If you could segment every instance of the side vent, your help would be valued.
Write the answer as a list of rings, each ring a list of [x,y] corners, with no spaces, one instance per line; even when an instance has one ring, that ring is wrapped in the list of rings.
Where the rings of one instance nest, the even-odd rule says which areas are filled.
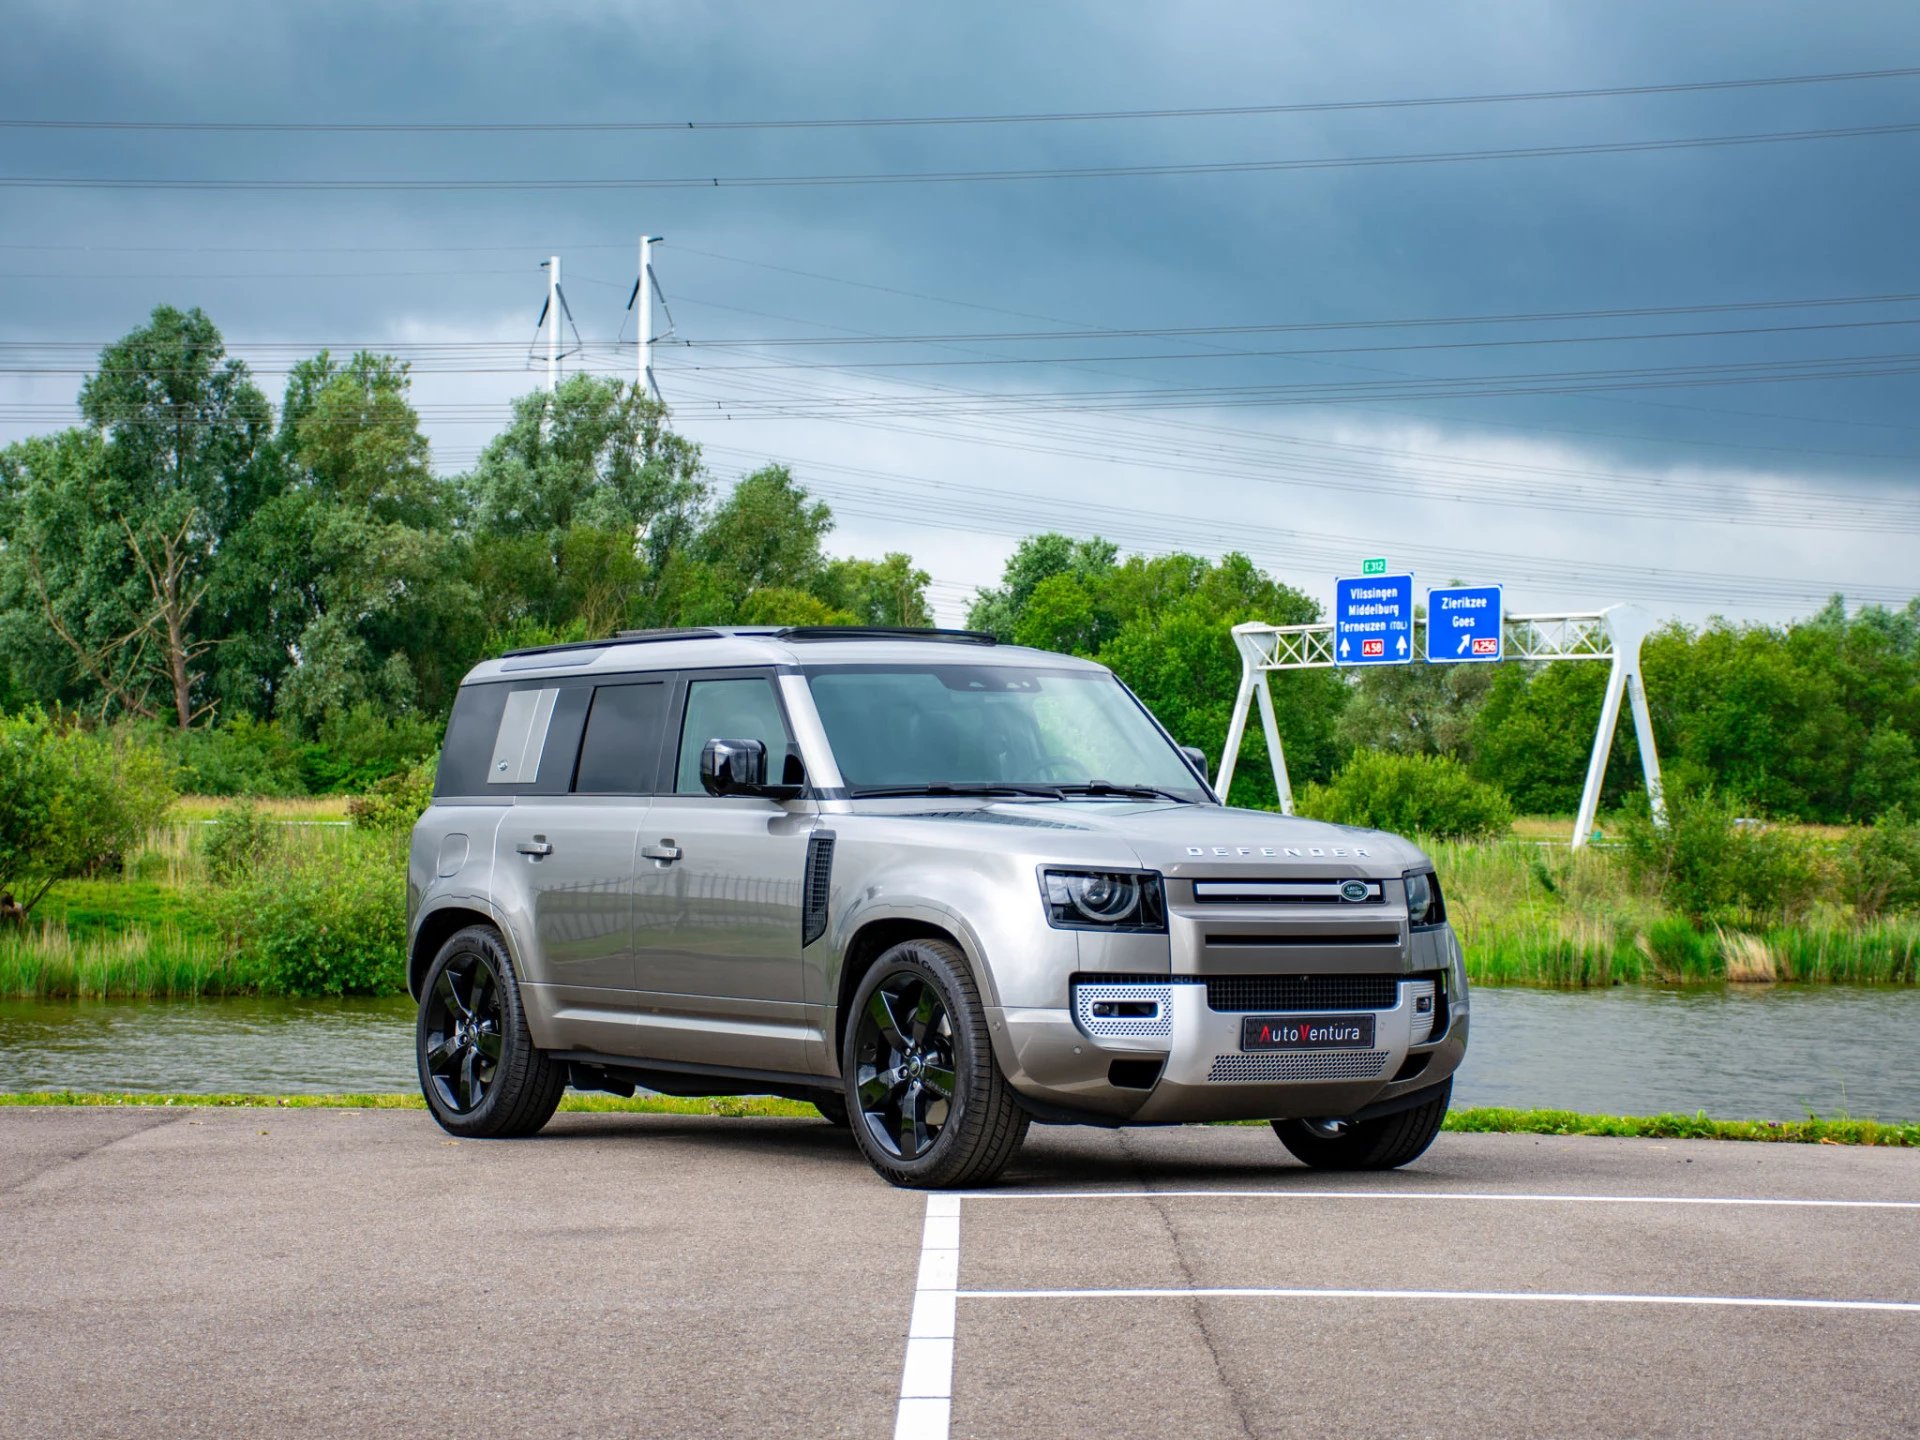
[[[835,838],[832,832],[816,832],[809,840],[803,880],[802,913],[802,938],[803,948],[815,942],[824,934],[827,926],[832,861]]]

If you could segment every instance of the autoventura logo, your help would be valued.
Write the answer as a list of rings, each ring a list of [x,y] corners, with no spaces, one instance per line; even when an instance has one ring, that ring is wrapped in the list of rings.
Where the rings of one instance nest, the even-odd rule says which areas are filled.
[[[1363,1031],[1359,1023],[1344,1021],[1322,1025],[1262,1022],[1258,1038],[1260,1043],[1269,1045],[1330,1044],[1363,1044]]]

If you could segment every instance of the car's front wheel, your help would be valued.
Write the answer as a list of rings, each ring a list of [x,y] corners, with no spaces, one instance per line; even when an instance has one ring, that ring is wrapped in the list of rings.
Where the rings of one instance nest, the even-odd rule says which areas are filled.
[[[568,1067],[535,1048],[527,1027],[513,966],[500,934],[490,926],[474,925],[455,934],[440,949],[422,987],[416,1030],[417,1063],[423,1092],[435,1120],[449,1133],[465,1138],[510,1138],[534,1134],[551,1118],[568,1084]]]
[[[896,1185],[913,1188],[960,1188],[988,1183],[1002,1172],[1024,1140],[1030,1122],[995,1062],[978,989],[961,951],[947,941],[917,938],[892,947],[872,966],[858,987],[844,1033],[842,1065],[851,1129],[862,1152],[881,1175]]]
[[[1419,1106],[1370,1120],[1356,1122],[1338,1119],[1290,1119],[1271,1122],[1281,1142],[1298,1160],[1315,1169],[1350,1171],[1386,1170],[1406,1165],[1426,1151],[1439,1132],[1450,1103],[1451,1079]]]

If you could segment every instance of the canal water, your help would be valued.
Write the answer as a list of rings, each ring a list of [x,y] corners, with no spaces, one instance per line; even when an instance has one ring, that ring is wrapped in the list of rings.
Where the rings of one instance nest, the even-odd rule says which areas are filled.
[[[1455,1104],[1554,1108],[1622,1114],[1705,1111],[1716,1118],[1795,1119],[1814,1113],[1910,1122],[1920,1120],[1920,1068],[1910,1061],[1920,1028],[1920,990],[1784,986],[1676,991],[1630,988],[1577,992],[1482,988],[1473,992],[1473,1047],[1456,1083]],[[400,1001],[0,1002],[0,1091],[48,1089],[154,1092],[388,1092],[414,1089],[411,1003]]]

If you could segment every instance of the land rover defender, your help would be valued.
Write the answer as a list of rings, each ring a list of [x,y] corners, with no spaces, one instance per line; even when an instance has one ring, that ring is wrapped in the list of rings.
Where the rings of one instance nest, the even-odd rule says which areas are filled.
[[[1183,750],[1113,673],[1093,662],[1004,645],[973,632],[746,627],[648,632],[514,652],[476,667],[457,692],[430,807],[413,832],[409,872],[409,968],[421,1084],[435,1120],[459,1137],[527,1136],[545,1125],[568,1086],[626,1094],[773,1094],[812,1102],[893,1184],[970,1187],[993,1179],[1015,1155],[1031,1122],[1126,1125],[1265,1118],[1302,1162],[1335,1169],[1388,1169],[1422,1154],[1440,1127],[1468,1035],[1468,994],[1461,955],[1429,860],[1399,837],[1219,804],[1198,751]]]

